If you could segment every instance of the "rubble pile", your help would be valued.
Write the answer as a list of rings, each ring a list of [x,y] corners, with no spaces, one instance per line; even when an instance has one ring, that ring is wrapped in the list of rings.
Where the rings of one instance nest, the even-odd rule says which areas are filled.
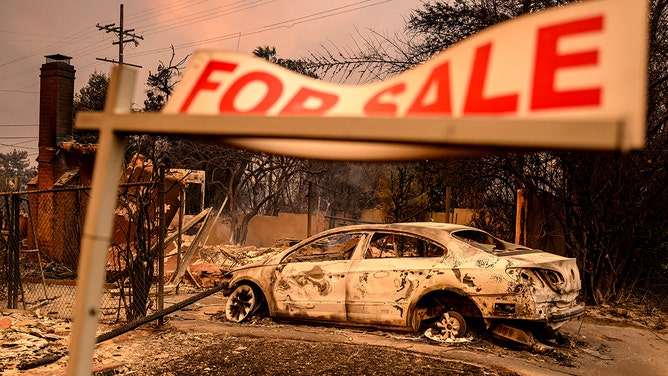
[[[67,355],[67,343],[71,328],[71,324],[69,321],[41,316],[39,310],[31,311],[11,309],[1,309],[0,314],[0,365],[0,373],[8,376],[10,371],[16,374],[21,370],[27,370],[55,362]]]

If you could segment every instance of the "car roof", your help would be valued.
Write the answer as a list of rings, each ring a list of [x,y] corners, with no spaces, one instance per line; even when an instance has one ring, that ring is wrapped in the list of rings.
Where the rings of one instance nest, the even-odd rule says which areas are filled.
[[[444,231],[450,233],[459,230],[471,230],[484,231],[473,227],[463,225],[437,222],[402,222],[404,223],[374,224],[366,224],[342,226],[327,230],[319,234],[347,231],[377,231],[381,230],[414,232],[420,234],[430,235],[434,236],[438,232]]]
[[[452,232],[460,230],[468,230],[483,231],[483,230],[468,226],[456,224],[436,222],[403,222],[401,223],[391,223],[387,224],[377,223],[341,226],[326,230],[320,232],[300,241],[269,259],[280,260],[288,254],[308,243],[316,239],[334,234],[340,233],[360,231],[368,232],[379,231],[393,231],[410,233],[421,236],[427,237],[440,242],[445,246],[446,239]]]

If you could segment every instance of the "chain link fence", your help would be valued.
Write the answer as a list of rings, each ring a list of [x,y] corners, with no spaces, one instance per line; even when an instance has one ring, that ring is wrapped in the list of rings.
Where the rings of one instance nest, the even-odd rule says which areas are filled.
[[[40,315],[69,319],[73,317],[75,301],[75,291],[81,239],[90,187],[69,187],[50,190],[0,193],[0,307],[15,309],[39,310]],[[161,207],[157,204],[158,182],[153,181],[122,185],[118,200],[111,248],[108,254],[104,292],[101,302],[101,321],[107,323],[136,320],[157,308],[157,253],[158,234],[165,233],[160,231],[159,220]]]

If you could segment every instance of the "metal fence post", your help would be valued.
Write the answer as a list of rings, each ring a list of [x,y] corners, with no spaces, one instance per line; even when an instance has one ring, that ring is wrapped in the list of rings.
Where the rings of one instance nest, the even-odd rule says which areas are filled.
[[[158,207],[159,223],[157,244],[158,250],[158,288],[157,305],[158,311],[162,311],[164,308],[164,287],[165,283],[164,272],[164,252],[165,222],[165,167],[162,163],[159,167]],[[164,318],[162,316],[157,319],[157,326],[162,326],[164,322]]]
[[[18,309],[19,295],[23,295],[23,291],[21,278],[19,256],[20,230],[20,210],[21,198],[18,192],[20,191],[19,182],[19,177],[15,175],[13,183],[15,193],[9,194],[8,227],[8,232],[7,236],[8,244],[7,251],[8,291],[8,308],[13,309]],[[24,310],[25,308],[25,299],[22,299]]]
[[[8,284],[7,288],[8,294],[8,308],[13,309],[17,309],[21,286],[19,258],[19,234],[20,228],[19,224],[20,212],[20,196],[15,194],[10,194],[9,199],[8,222],[8,231],[7,238],[8,242],[7,253],[7,270]]]
[[[179,195],[179,199],[180,207],[178,213],[179,218],[178,219],[178,230],[176,262],[177,268],[181,263],[182,240],[183,224],[183,218],[185,214],[185,188],[181,188]],[[179,285],[177,282],[175,289],[175,294],[179,294]]]

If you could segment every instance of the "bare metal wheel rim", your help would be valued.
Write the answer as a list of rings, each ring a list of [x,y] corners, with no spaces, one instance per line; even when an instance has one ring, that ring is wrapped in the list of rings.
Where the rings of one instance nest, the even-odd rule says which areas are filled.
[[[435,328],[444,339],[449,339],[453,340],[460,337],[464,335],[462,328],[462,324],[455,314],[451,312],[447,312],[443,314],[440,320],[435,323]]]
[[[232,293],[229,297],[226,306],[226,318],[231,321],[240,322],[250,316],[256,305],[257,299],[254,290],[249,285],[239,285]]]

